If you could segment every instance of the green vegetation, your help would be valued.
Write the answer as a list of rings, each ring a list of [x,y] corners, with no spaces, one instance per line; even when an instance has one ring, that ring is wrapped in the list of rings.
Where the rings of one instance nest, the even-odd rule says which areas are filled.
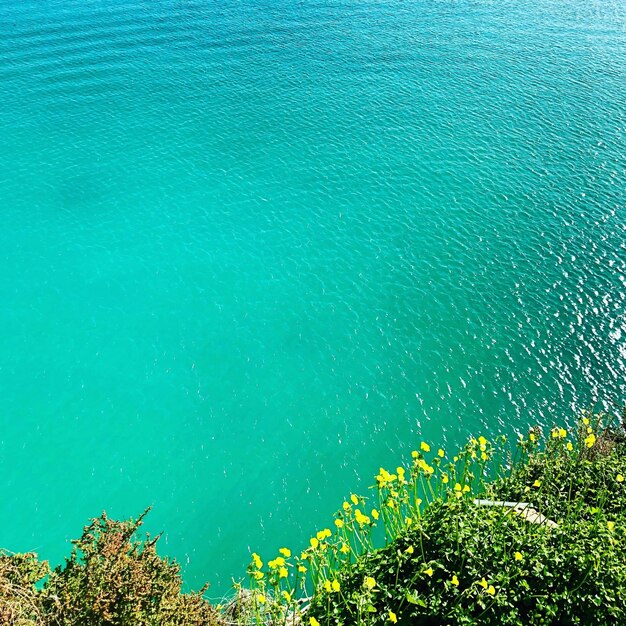
[[[369,497],[351,494],[334,516],[334,522],[311,537],[305,550],[295,552],[286,547],[266,563],[253,553],[246,583],[240,582],[230,603],[212,608],[200,593],[182,594],[178,565],[156,555],[157,538],[138,541],[132,538],[142,522],[115,522],[103,515],[88,525],[67,562],[52,573],[32,555],[0,555],[0,624],[70,626],[270,624],[282,625],[425,624],[601,624],[626,623],[626,433],[604,415],[584,414],[574,432],[558,426],[545,435],[535,428],[512,445],[502,436],[491,442],[485,437],[472,438],[458,454],[451,456],[422,442],[408,463],[390,471],[381,468]]]
[[[0,624],[15,626],[204,626],[217,624],[216,613],[202,596],[205,589],[193,594],[181,594],[181,581],[179,565],[156,555],[156,544],[159,538],[137,541],[132,538],[143,521],[144,514],[138,520],[122,522],[111,520],[105,514],[93,520],[84,530],[81,539],[74,542],[74,548],[67,562],[51,572],[45,562],[38,562],[34,554],[14,555],[0,554]],[[42,579],[44,583],[40,590],[34,585]]]
[[[606,415],[583,415],[575,433],[556,427],[544,438],[537,428],[518,440],[512,450],[502,436],[492,443],[484,437],[474,438],[451,460],[444,450],[432,450],[426,442],[412,453],[412,462],[391,472],[381,468],[371,497],[352,495],[335,515],[334,530],[324,529],[311,538],[308,548],[294,557],[287,547],[264,568],[260,556],[254,555],[249,570],[255,623],[293,623],[295,615],[313,626],[361,624],[595,624],[626,623],[626,551],[623,540],[626,527],[626,450],[623,430],[614,429]],[[303,606],[296,598],[308,598]]]

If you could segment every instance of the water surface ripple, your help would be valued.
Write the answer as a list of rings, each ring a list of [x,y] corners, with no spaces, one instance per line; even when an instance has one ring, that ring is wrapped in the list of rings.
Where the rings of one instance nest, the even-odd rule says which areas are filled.
[[[0,0],[0,410],[1,545],[13,550],[35,550],[57,563],[87,519],[105,509],[114,516],[136,515],[151,504],[150,530],[167,530],[162,551],[182,560],[189,584],[210,580],[218,596],[247,561],[249,547],[270,550],[282,543],[301,545],[363,477],[409,453],[417,435],[455,447],[469,431],[512,431],[571,418],[575,409],[597,402],[624,403],[626,359],[625,134],[626,120],[626,4],[596,0],[404,0],[239,0],[134,1],[120,0]]]

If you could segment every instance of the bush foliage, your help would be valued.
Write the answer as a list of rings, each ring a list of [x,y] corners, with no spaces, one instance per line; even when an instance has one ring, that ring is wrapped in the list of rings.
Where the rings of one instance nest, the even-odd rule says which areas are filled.
[[[181,592],[182,583],[179,564],[157,555],[156,548],[158,537],[142,541],[133,539],[146,513],[135,521],[117,521],[109,519],[104,513],[85,527],[81,538],[75,541],[72,553],[65,563],[50,573],[47,563],[39,563],[34,555],[0,555],[0,624],[15,626],[153,626],[207,626],[216,624],[216,613],[202,596],[206,588],[196,593],[186,594]],[[40,591],[35,587],[35,583],[44,580]]]
[[[492,443],[484,437],[474,438],[453,458],[423,442],[412,454],[412,464],[389,471],[381,468],[372,498],[352,495],[335,515],[335,529],[318,531],[306,549],[292,558],[287,547],[265,567],[256,553],[249,568],[250,588],[256,595],[254,623],[305,623],[314,626],[365,624],[595,624],[626,623],[626,551],[624,544],[626,525],[626,451],[624,430],[612,427],[606,415],[584,415],[573,432],[558,426],[544,436],[538,428],[521,437],[511,449],[502,437]]]
[[[47,564],[38,561],[36,555],[31,553],[23,554],[10,554],[6,552],[0,552],[0,625],[33,626],[42,622],[42,615],[40,607],[40,599],[35,584],[50,572]]]

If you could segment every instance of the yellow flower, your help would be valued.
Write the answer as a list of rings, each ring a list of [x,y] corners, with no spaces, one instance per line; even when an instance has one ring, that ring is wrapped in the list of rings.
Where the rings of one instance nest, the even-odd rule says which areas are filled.
[[[608,530],[612,532],[614,530],[615,526],[615,522],[613,521],[608,521],[607,524]]]
[[[317,538],[313,537],[310,540],[310,544],[313,549],[317,549],[319,545],[319,541]]]
[[[529,436],[529,438],[531,442],[535,442],[536,441],[536,437],[534,433],[530,433]]]
[[[488,441],[484,436],[480,436],[478,439],[480,446],[487,446],[485,445],[489,442]]]
[[[378,520],[379,518],[379,513],[376,509],[372,509],[371,513],[371,517],[375,520]]]
[[[282,578],[286,578],[288,575],[288,571],[285,567],[281,567],[279,570],[279,577]]]
[[[282,592],[283,599],[284,598],[287,603],[290,603],[292,599],[291,595],[288,591],[284,590]]]
[[[331,583],[329,580],[325,580],[324,583],[324,588],[327,592],[331,592],[332,586],[331,588]]]
[[[334,522],[337,528],[341,528],[344,526],[344,522],[340,519],[335,519],[335,521]]]
[[[489,585],[489,586],[486,591],[487,593],[491,595],[495,595],[495,589],[493,585]]]
[[[359,503],[359,499],[358,498],[355,494],[351,494],[350,498],[353,504],[356,505]]]
[[[523,560],[523,555],[518,551],[517,550],[514,554],[514,556],[515,560],[519,561]]]
[[[595,434],[591,433],[584,440],[585,445],[589,448],[593,447],[596,441],[596,437]]]
[[[387,506],[392,509],[395,508],[396,504],[394,500],[393,499],[389,499],[387,503]]]
[[[446,455],[445,454],[444,450],[440,448],[438,451],[438,456],[442,458]]]
[[[332,591],[335,592],[339,592],[340,588],[340,584],[337,580],[333,580],[332,585]]]
[[[536,488],[539,488],[541,485],[541,481],[539,480],[535,480],[532,486]]]
[[[258,571],[258,570],[253,573],[255,580],[260,580],[264,577],[264,573],[262,571]]]
[[[430,577],[432,577],[432,576],[434,572],[431,566],[425,570],[424,569],[424,573]]]
[[[451,580],[451,584],[458,587],[459,583],[458,577],[454,574]]]
[[[418,506],[419,507],[422,503],[422,499],[420,498],[416,498],[415,501],[416,506]]]
[[[257,569],[261,569],[263,567],[263,563],[257,553],[252,553],[252,557],[254,564]]]
[[[568,451],[572,451],[573,450],[573,446],[571,442],[568,442],[566,445],[566,447]]]
[[[623,475],[619,474],[616,477],[617,482],[624,482],[624,478]]]
[[[567,437],[567,433],[566,429],[562,428],[559,428],[558,432],[558,436],[561,438],[565,438]]]
[[[408,517],[406,517],[406,524],[407,526],[411,526],[413,522],[412,518]]]
[[[587,427],[586,432],[587,430],[587,434],[589,434],[593,433],[593,429],[591,427]]]
[[[291,557],[291,553],[292,554],[290,549],[284,547],[279,549],[279,553],[283,555],[283,556],[287,558]]]
[[[426,442],[421,442],[420,447],[421,450],[425,452],[430,452],[430,448],[429,444],[425,443]]]
[[[259,604],[263,604],[266,602],[266,598],[265,595],[261,594],[257,594],[256,597],[257,602],[261,603]]]
[[[309,620],[309,625],[312,626],[320,626],[319,622],[314,617],[310,617]]]
[[[350,548],[347,543],[342,543],[340,550],[341,553],[346,554],[350,552]]]
[[[457,492],[461,492],[462,490],[462,485],[461,487],[460,483],[456,483],[454,487],[454,491]]]
[[[418,452],[414,450],[411,454],[413,458],[418,458],[419,454]]]
[[[367,589],[371,590],[375,588],[377,583],[376,584],[375,578],[367,576],[364,581],[364,585]]]
[[[485,461],[488,459],[488,454],[487,456],[486,452],[482,452],[481,454],[481,458],[484,462]]]
[[[380,488],[385,487],[388,483],[392,483],[397,477],[389,473],[388,471],[381,467],[379,473],[376,478]]]
[[[488,584],[487,580],[483,577],[481,581],[478,583],[485,589],[487,589],[488,585]]]
[[[414,553],[414,547],[412,546],[410,546],[404,551],[410,555]]]
[[[396,614],[393,611],[389,610],[389,621],[394,624],[398,622]]]
[[[346,501],[345,500],[342,506],[343,508],[346,512],[350,510],[351,508],[350,504]]]
[[[302,573],[306,573],[307,572],[307,568],[305,566],[301,565],[299,565],[298,568],[298,572]]]
[[[470,491],[470,487],[468,485],[464,485],[463,488],[463,493],[466,493]]]
[[[587,425],[591,422],[590,421],[587,417],[582,417],[584,418],[582,420],[583,424]]]
[[[558,438],[559,436],[559,430],[555,428],[551,431],[552,438]]]
[[[447,474],[448,473],[442,473],[442,481],[445,485],[446,484],[449,482],[449,478]]]
[[[355,519],[360,526],[362,526],[365,524],[369,524],[370,522],[370,518],[361,513],[360,509],[355,509]]]
[[[332,535],[331,531],[328,529],[324,529],[322,530],[317,532],[316,535],[317,539],[320,541]]]
[[[417,462],[417,466],[428,476],[434,473],[434,468],[428,464],[425,460],[421,459]]]

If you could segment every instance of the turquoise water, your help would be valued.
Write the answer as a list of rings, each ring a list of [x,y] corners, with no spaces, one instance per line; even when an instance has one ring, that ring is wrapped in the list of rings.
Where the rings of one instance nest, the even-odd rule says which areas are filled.
[[[0,477],[0,545],[13,550],[35,550],[56,564],[91,515],[131,516],[153,504],[147,527],[166,531],[161,550],[183,562],[187,583],[213,582],[209,595],[219,596],[248,561],[249,550],[302,545],[351,491],[364,487],[378,467],[406,456],[418,437],[455,446],[470,430],[513,431],[532,423],[571,419],[575,409],[595,402],[624,403],[626,362],[626,5],[621,2],[536,0],[504,1],[209,0],[148,2],[117,0],[0,0]]]

